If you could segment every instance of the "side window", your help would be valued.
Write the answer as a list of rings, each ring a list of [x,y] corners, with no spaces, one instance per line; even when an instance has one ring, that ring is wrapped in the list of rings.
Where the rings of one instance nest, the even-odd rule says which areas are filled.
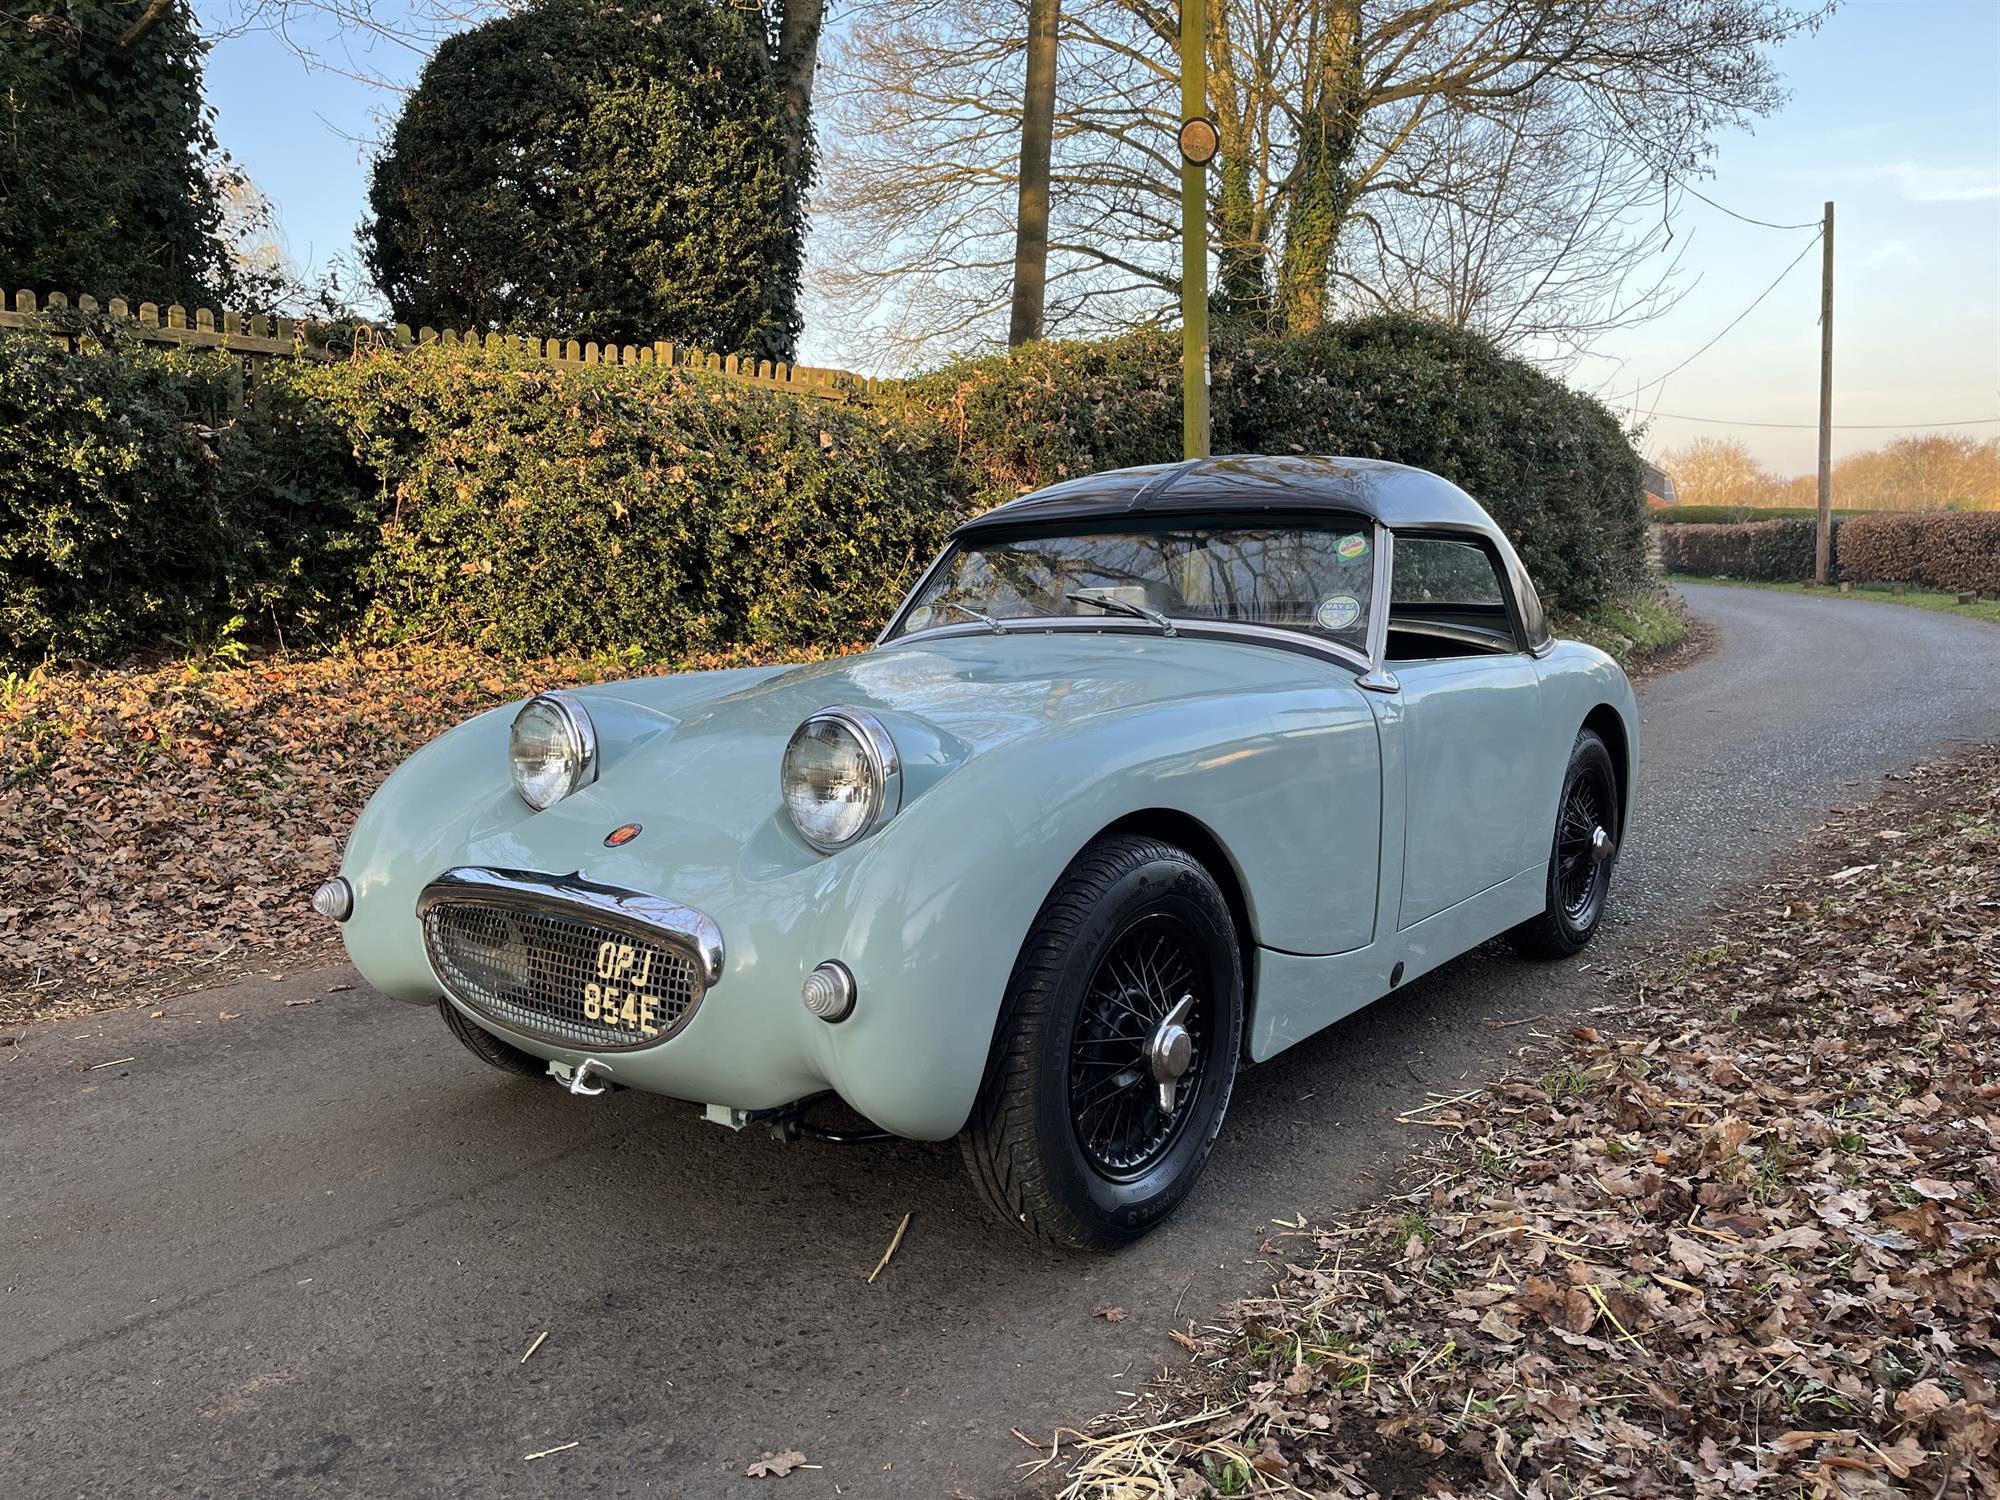
[[[1470,543],[1422,537],[1397,538],[1393,555],[1392,603],[1457,603],[1504,607],[1505,597],[1494,563],[1483,549]]]
[[[1437,537],[1396,535],[1394,542],[1387,656],[1394,661],[1515,651],[1519,649],[1507,603],[1508,596],[1495,560],[1486,548],[1474,543]]]

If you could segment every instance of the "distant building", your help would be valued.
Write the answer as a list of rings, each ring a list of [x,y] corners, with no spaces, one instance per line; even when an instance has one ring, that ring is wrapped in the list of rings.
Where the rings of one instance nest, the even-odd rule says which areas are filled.
[[[1678,496],[1671,476],[1652,463],[1644,463],[1643,489],[1647,503],[1652,506],[1672,506],[1678,504]]]

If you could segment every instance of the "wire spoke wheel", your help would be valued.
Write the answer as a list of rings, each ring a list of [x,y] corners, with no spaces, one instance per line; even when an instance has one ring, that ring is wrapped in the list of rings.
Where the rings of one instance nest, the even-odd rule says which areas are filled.
[[[1609,884],[1610,866],[1605,854],[1614,820],[1615,795],[1600,767],[1586,765],[1569,786],[1560,815],[1555,847],[1556,891],[1565,917],[1579,929],[1592,925]]]
[[[1069,1119],[1078,1145],[1093,1170],[1111,1181],[1128,1181],[1143,1175],[1171,1151],[1187,1120],[1195,1115],[1206,1071],[1212,1001],[1202,977],[1204,966],[1195,935],[1175,916],[1153,912],[1130,923],[1105,952],[1086,988],[1070,1045],[1067,1083]],[[1161,1042],[1178,1024],[1190,1041],[1181,1068],[1162,1088]],[[1171,1096],[1171,1105],[1163,1108],[1163,1094]]]

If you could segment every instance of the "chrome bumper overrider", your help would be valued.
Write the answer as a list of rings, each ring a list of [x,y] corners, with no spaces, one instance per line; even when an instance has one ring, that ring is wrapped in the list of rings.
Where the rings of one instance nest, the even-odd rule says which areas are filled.
[[[434,976],[453,999],[498,1025],[539,1041],[587,1050],[630,1050],[658,1044],[683,1027],[723,972],[725,953],[721,931],[707,915],[663,897],[596,884],[579,874],[561,875],[462,866],[445,872],[423,889],[416,906]]]

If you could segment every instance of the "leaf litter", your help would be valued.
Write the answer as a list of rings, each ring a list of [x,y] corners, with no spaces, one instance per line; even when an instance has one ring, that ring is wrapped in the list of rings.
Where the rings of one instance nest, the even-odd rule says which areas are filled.
[[[457,647],[411,645],[306,657],[272,656],[235,668],[186,664],[36,672],[0,683],[0,1023],[148,1002],[221,985],[273,966],[335,961],[342,955],[336,932],[307,905],[312,890],[337,869],[344,839],[368,797],[404,759],[447,727],[546,687],[773,660],[807,660],[811,652],[779,658],[742,653],[669,664],[636,664],[621,657],[516,664]]]
[[[1266,1495],[1761,1496],[2000,1496],[2000,747],[1988,746],[1898,777],[1876,804],[1831,817],[1787,877],[1751,894],[1715,945],[1626,972],[1621,1002],[1538,1050],[1530,1073],[1406,1111],[1405,1122],[1430,1127],[1399,1191],[1352,1218],[1271,1236],[1271,1292],[1239,1302],[1214,1324],[1174,1335],[1189,1353],[1122,1413],[1098,1419],[1068,1455],[1064,1500]]]

